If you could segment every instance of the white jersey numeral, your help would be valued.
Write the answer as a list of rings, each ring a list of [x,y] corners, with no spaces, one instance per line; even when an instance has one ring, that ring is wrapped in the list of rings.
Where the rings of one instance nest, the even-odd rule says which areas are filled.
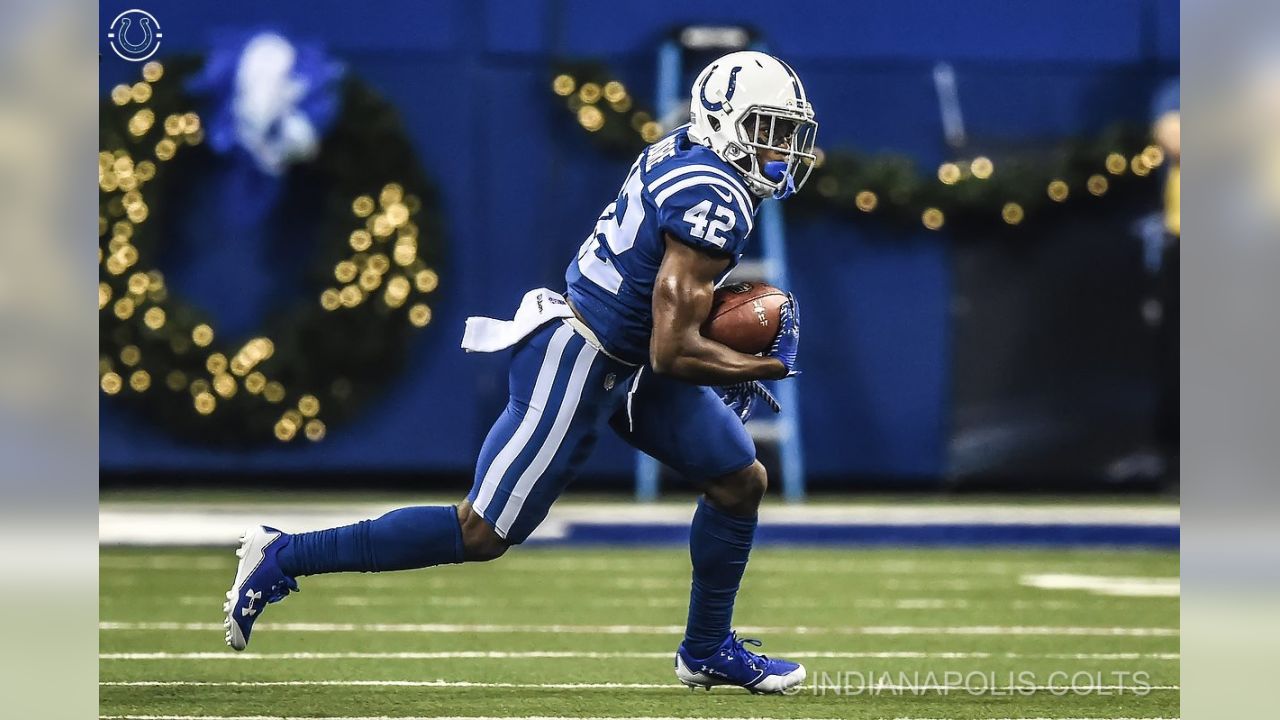
[[[601,240],[605,243],[614,257],[626,252],[634,246],[638,231],[645,217],[645,210],[642,195],[643,188],[638,165],[634,165],[624,185],[622,195],[625,200],[622,217],[618,216],[618,201],[609,204],[599,219],[594,229],[580,248],[577,260],[578,267],[583,276],[614,294],[619,293],[623,280],[621,274],[601,250]]]
[[[729,231],[734,227],[736,220],[732,212],[727,208],[718,204],[714,205],[710,200],[703,200],[689,209],[683,216],[683,220],[691,224],[690,234],[694,237],[703,239],[720,247],[725,245],[728,239],[720,235],[720,231]],[[713,211],[714,206],[714,218],[709,218]]]

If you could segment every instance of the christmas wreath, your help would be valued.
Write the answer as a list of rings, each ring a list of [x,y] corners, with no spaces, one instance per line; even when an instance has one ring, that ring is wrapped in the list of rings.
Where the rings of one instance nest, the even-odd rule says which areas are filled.
[[[414,331],[429,324],[439,279],[435,268],[441,243],[435,192],[426,180],[394,108],[314,47],[294,46],[279,35],[264,33],[241,38],[206,57],[146,63],[137,83],[117,85],[100,108],[99,230],[100,391],[183,436],[211,442],[322,440],[328,424],[349,417],[402,363]],[[307,295],[269,311],[259,331],[244,337],[222,337],[211,314],[178,296],[156,262],[171,230],[164,210],[180,194],[199,192],[210,163],[251,162],[268,182],[285,183],[301,177],[321,194],[311,258],[304,258]],[[276,87],[245,87],[245,76],[276,81]],[[235,292],[235,267],[218,269],[228,274],[227,292]]]

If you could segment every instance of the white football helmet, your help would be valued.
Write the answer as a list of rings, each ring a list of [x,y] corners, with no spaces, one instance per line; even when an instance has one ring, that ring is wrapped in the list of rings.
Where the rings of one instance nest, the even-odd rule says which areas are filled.
[[[741,172],[748,187],[758,196],[786,197],[801,187],[807,179],[816,160],[813,151],[817,127],[814,111],[797,74],[784,62],[768,54],[752,51],[741,51],[726,55],[714,61],[699,74],[692,87],[690,139],[708,147]],[[785,155],[784,161],[766,163],[763,168],[756,154],[762,150],[771,150]]]

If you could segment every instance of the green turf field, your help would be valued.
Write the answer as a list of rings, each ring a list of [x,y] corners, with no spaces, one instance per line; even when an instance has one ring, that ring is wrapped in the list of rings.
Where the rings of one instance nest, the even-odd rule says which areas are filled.
[[[343,574],[302,579],[302,592],[269,609],[246,653],[236,654],[223,644],[221,602],[235,570],[231,547],[223,551],[168,549],[104,549],[101,554],[100,712],[103,717],[373,717],[401,717],[944,718],[1171,718],[1179,715],[1178,597],[1142,597],[1031,587],[1022,581],[1035,574],[1175,579],[1179,571],[1177,553],[1129,551],[901,550],[757,549],[737,606],[736,623],[766,642],[764,651],[804,662],[811,679],[793,696],[754,696],[735,688],[692,692],[676,683],[671,666],[687,606],[688,554],[680,550],[518,548],[494,563],[376,575]]]

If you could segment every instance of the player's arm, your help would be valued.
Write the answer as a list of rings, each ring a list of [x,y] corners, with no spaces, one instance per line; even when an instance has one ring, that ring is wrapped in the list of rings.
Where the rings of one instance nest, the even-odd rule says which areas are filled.
[[[728,268],[729,258],[712,256],[665,234],[665,253],[656,278],[653,294],[653,332],[651,337],[650,362],[654,370],[689,382],[705,385],[725,385],[754,380],[780,379],[787,376],[788,370],[781,360],[741,353],[703,336],[699,330],[711,312],[716,279]]]

